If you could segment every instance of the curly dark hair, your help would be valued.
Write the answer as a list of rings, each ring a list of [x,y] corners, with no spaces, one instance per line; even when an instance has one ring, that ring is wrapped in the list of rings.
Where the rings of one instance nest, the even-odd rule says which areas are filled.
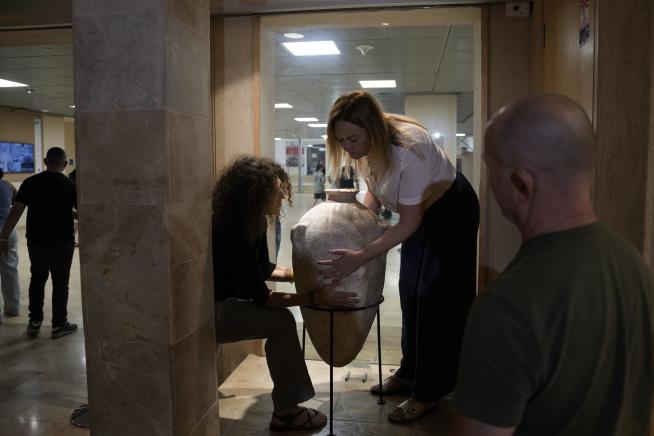
[[[290,194],[290,182],[286,173],[283,168],[268,158],[248,156],[238,158],[225,168],[215,185],[213,190],[212,201],[213,217],[217,225],[229,230],[242,233],[251,240],[256,239],[266,228],[266,210],[273,196],[277,194],[277,177],[282,183],[280,187],[286,195]]]

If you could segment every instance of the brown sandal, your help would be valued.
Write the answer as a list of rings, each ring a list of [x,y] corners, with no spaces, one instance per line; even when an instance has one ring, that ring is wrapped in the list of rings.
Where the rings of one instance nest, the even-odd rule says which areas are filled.
[[[283,424],[274,424],[271,422],[269,427],[272,432],[286,432],[317,429],[323,427],[327,422],[326,416],[317,410],[310,408],[302,408],[300,411],[293,415],[287,415],[283,416],[273,413],[273,417],[283,422]],[[302,413],[306,413],[306,419],[297,424],[295,421]],[[322,416],[325,422],[321,423],[316,422],[315,419]]]
[[[396,423],[407,423],[412,422],[428,414],[437,410],[438,406],[438,402],[426,403],[413,398],[409,398],[397,406],[388,416],[389,420]]]
[[[411,393],[413,383],[411,381],[403,379],[395,375],[391,375],[382,382],[381,386],[384,395],[410,395]],[[377,385],[372,386],[370,390],[371,394],[376,395],[380,395],[380,384],[375,384]]]

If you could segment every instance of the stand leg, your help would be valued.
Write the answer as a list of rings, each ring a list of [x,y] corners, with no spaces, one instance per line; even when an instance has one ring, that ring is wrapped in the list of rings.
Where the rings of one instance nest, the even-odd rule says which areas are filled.
[[[334,326],[333,328],[334,320],[334,312],[330,310],[330,427],[329,436],[334,436],[333,429],[333,371],[334,349]]]
[[[378,353],[378,368],[379,374],[380,394],[378,402],[379,406],[385,404],[383,397],[382,381],[382,368],[381,345],[381,339],[380,316],[380,310],[378,305],[377,308],[377,331]]]
[[[302,342],[302,346],[303,358],[306,358],[305,344],[306,340],[306,327],[304,322],[303,320],[303,325]]]

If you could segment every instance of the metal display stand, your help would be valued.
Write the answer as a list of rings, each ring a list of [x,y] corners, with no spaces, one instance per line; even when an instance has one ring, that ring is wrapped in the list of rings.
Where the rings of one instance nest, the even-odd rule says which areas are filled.
[[[330,313],[330,399],[330,418],[329,416],[330,427],[328,436],[334,436],[333,429],[333,370],[334,348],[334,313],[341,312],[351,312],[360,311],[376,307],[377,309],[377,337],[378,359],[379,382],[381,388],[382,380],[381,338],[380,317],[380,311],[379,306],[384,300],[383,296],[378,301],[372,304],[360,307],[350,308],[330,308],[308,305],[302,307],[313,310],[328,312]],[[303,331],[302,344],[303,356],[305,352],[306,328],[303,322]],[[383,398],[383,391],[380,387],[380,394],[377,403],[380,405],[386,404]]]

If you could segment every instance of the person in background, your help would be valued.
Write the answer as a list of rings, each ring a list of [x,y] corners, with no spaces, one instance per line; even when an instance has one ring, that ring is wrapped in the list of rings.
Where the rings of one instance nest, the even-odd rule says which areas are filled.
[[[314,206],[320,201],[326,201],[325,184],[325,167],[322,163],[318,163],[316,167],[314,174],[314,202],[312,206]]]
[[[634,247],[597,218],[590,195],[596,145],[593,128],[583,109],[569,98],[557,95],[537,95],[517,100],[499,111],[491,120],[486,129],[484,158],[488,173],[488,182],[504,216],[516,225],[522,236],[522,245],[510,264],[476,301],[469,316],[453,403],[457,411],[449,436],[492,436],[529,435],[572,436],[632,436],[649,434],[654,388],[654,287],[652,273]]]
[[[269,159],[256,157],[240,157],[227,167],[217,181],[213,191],[212,237],[216,326],[216,339],[218,343],[231,343],[247,339],[267,339],[265,346],[267,363],[274,385],[272,396],[274,410],[268,427],[273,431],[288,431],[320,429],[326,424],[326,416],[318,411],[299,405],[315,395],[298,338],[295,319],[287,307],[312,304],[339,307],[352,307],[357,304],[356,293],[338,292],[326,287],[302,294],[273,292],[266,286],[266,281],[293,282],[294,277],[292,268],[277,266],[269,261],[266,230],[268,224],[267,217],[280,215],[283,199],[289,196],[291,187],[287,176],[280,173],[281,167]]]
[[[35,336],[39,333],[44,316],[43,312],[45,285],[50,274],[52,281],[52,327],[51,338],[56,339],[75,332],[78,324],[69,323],[67,317],[67,308],[70,271],[74,250],[74,236],[73,211],[77,206],[75,186],[63,173],[67,163],[65,151],[57,146],[47,150],[45,161],[46,170],[28,178],[21,184],[0,234],[0,255],[7,256],[9,251],[8,240],[26,207],[27,209],[26,236],[29,256],[31,277],[29,289],[29,321],[26,332],[30,336]]]
[[[347,164],[341,167],[340,173],[336,180],[336,184],[338,189],[354,189],[356,184],[356,172],[352,165]]]
[[[7,256],[0,256],[0,287],[2,294],[4,306],[3,312],[5,316],[14,317],[19,316],[20,298],[20,291],[19,276],[17,268],[19,260],[18,253],[18,238],[16,230],[14,228],[9,234],[6,242],[7,246]],[[0,168],[0,227],[4,225],[10,210],[17,191],[15,187],[4,179],[4,172]]]
[[[476,256],[479,204],[475,192],[464,176],[458,172],[424,127],[409,117],[384,113],[374,96],[362,91],[352,91],[338,98],[331,109],[327,130],[327,144],[333,168],[339,168],[342,162],[354,161],[369,187],[362,203],[376,214],[381,206],[398,213],[400,220],[362,250],[335,248],[329,252],[333,257],[318,262],[329,267],[321,270],[325,277],[337,280],[351,274],[374,257],[385,256],[389,249],[402,242],[399,287],[402,316],[402,362],[396,373],[371,389],[373,394],[406,395],[408,399],[404,401],[389,414],[389,420],[400,423],[411,422],[436,409],[440,399],[453,390],[467,313],[476,293]]]

